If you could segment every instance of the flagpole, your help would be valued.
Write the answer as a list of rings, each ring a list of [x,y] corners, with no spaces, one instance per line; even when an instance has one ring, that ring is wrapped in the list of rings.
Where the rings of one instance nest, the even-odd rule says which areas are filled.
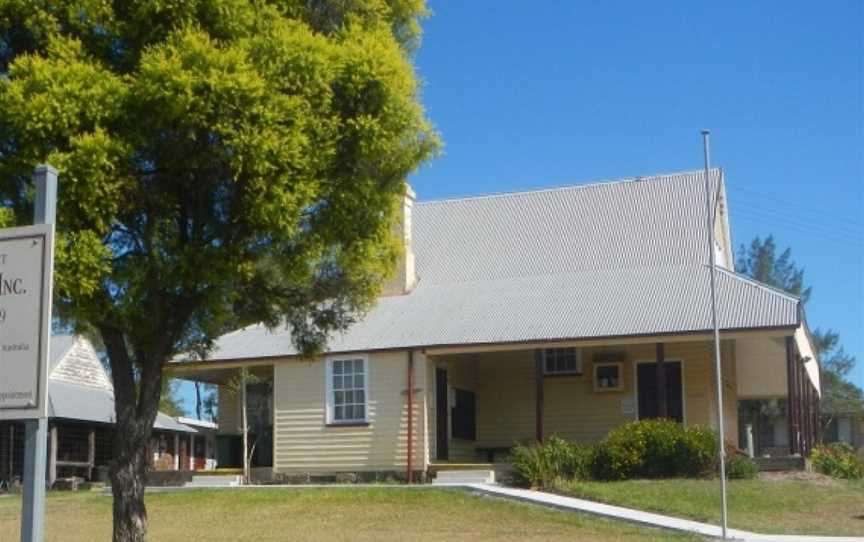
[[[707,130],[702,130],[704,154],[704,174],[709,250],[710,272],[710,286],[711,308],[714,348],[714,355],[717,398],[717,418],[719,435],[718,442],[720,479],[721,489],[721,520],[722,538],[727,540],[727,492],[725,470],[725,463],[726,457],[724,439],[724,413],[721,356],[719,328],[717,310],[716,283],[716,261],[714,231],[716,206],[712,200],[712,192],[719,198],[719,190],[712,191],[710,179],[710,147],[709,138],[711,133]]]

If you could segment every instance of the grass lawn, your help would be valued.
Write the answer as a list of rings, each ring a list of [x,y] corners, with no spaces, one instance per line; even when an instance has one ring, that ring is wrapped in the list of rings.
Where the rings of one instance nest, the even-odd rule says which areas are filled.
[[[683,536],[578,514],[540,508],[518,503],[476,496],[457,490],[362,488],[334,488],[330,489],[287,489],[193,492],[152,494],[147,496],[151,541],[206,541],[363,540],[375,541],[394,540],[607,540],[612,541],[689,540]],[[110,539],[111,498],[91,493],[51,493],[47,499],[47,541],[86,542]],[[0,539],[17,540],[21,500],[5,496],[0,501]]]
[[[758,480],[730,481],[728,488],[729,525],[734,528],[772,534],[864,535],[864,482],[851,482],[835,480],[824,483],[788,480]],[[719,524],[719,482],[715,480],[643,480],[606,483],[600,482],[567,482],[558,487],[559,492],[578,497]]]

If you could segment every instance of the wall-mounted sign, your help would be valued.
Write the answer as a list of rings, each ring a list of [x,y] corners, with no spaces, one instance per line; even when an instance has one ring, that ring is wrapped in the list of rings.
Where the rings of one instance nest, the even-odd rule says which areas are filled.
[[[620,404],[621,410],[622,415],[631,417],[635,417],[637,413],[636,410],[636,399],[633,397],[625,397],[620,400]]]
[[[46,225],[0,230],[0,419],[23,419],[47,416],[46,384],[47,380],[47,358],[51,327],[50,315],[53,262],[53,227]]]

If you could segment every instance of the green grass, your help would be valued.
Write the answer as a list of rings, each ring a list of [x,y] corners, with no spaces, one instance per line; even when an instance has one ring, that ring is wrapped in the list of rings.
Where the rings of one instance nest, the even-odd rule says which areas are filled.
[[[728,489],[729,526],[735,528],[770,534],[864,535],[864,482],[832,481],[824,484],[807,481],[771,481],[770,480],[729,481]],[[559,485],[555,490],[572,496],[712,523],[719,524],[719,482],[715,480],[641,480],[617,482],[566,482]]]
[[[644,528],[594,517],[472,495],[464,491],[402,488],[362,488],[340,487],[329,489],[287,489],[220,491],[151,494],[147,496],[151,541],[227,541],[340,540],[363,541],[398,540],[501,540],[543,540],[555,541],[590,540],[613,541],[694,540],[673,533]],[[47,500],[47,541],[84,542],[110,539],[111,497],[90,493],[52,493]],[[0,540],[17,539],[21,500],[17,498],[0,498]]]

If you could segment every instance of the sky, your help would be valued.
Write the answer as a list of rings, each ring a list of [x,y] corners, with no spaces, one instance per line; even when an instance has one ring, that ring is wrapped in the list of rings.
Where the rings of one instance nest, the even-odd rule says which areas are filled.
[[[772,234],[781,248],[790,247],[795,261],[805,269],[805,280],[814,290],[805,312],[811,328],[831,328],[839,332],[844,348],[860,360],[852,378],[864,387],[864,72],[864,3],[859,0],[823,2],[580,2],[547,0],[542,2],[428,0],[434,15],[424,22],[424,38],[414,60],[423,83],[422,103],[445,141],[444,152],[409,179],[421,200],[560,186],[701,168],[703,164],[700,130],[711,129],[712,164],[725,169],[731,216],[732,239],[736,246]]]
[[[725,169],[735,246],[772,234],[781,248],[790,247],[794,261],[805,268],[805,280],[814,290],[805,312],[811,328],[836,329],[845,349],[860,360],[851,379],[864,387],[864,62],[864,1],[852,0],[825,2],[580,2],[547,0],[529,3],[503,0],[428,0],[433,16],[424,22],[424,38],[414,60],[423,85],[422,103],[445,141],[444,153],[409,178],[421,200],[560,186],[702,168],[701,129],[712,130],[712,163]]]

